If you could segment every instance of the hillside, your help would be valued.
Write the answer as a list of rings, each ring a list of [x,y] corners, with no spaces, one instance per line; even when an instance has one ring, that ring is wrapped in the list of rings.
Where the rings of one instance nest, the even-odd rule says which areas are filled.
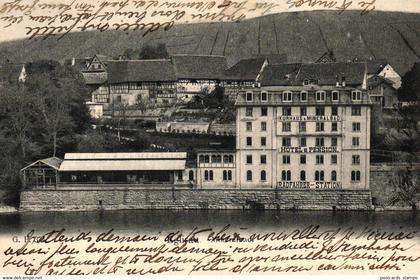
[[[248,20],[238,23],[213,23],[186,25],[179,25],[166,32],[158,32],[150,34],[144,38],[137,31],[128,33],[112,31],[101,33],[92,32],[86,33],[73,33],[59,41],[52,39],[41,41],[31,41],[25,40],[9,42],[0,44],[0,59],[8,58],[10,60],[19,62],[43,58],[62,60],[69,57],[79,57],[88,56],[97,53],[113,56],[120,54],[127,48],[140,48],[143,44],[162,42],[166,44],[170,53],[210,54],[217,55],[226,55],[230,65],[242,58],[251,56],[255,54],[286,53],[290,62],[312,62],[321,56],[326,50],[333,50],[337,59],[341,61],[351,60],[357,57],[361,59],[375,58],[388,60],[401,73],[408,71],[414,61],[420,61],[420,14],[411,14],[391,12],[375,12],[363,17],[357,11],[348,11],[341,15],[333,11],[314,11],[305,12],[282,13]]]

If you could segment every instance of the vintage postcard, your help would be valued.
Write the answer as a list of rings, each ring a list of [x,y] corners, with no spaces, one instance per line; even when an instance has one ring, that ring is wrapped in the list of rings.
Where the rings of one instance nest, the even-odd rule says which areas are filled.
[[[3,279],[38,279],[68,275],[81,279],[85,277],[160,275],[173,276],[296,276],[303,277],[355,275],[375,279],[420,279],[420,0],[196,0],[0,0],[0,274]]]

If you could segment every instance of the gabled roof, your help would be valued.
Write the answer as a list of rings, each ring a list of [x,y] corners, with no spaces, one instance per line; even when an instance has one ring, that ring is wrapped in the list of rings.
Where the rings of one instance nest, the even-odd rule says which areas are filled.
[[[22,171],[39,163],[43,163],[43,164],[47,165],[56,170],[60,170],[59,169],[63,161],[62,159],[55,157],[51,157],[49,158],[38,160],[23,168],[20,170]]]
[[[288,85],[293,85],[294,80],[302,64],[297,63],[293,64],[268,65],[264,70],[260,78],[261,84],[263,86]]]
[[[359,85],[363,84],[366,68],[365,63],[322,63],[320,64],[294,64],[272,65],[267,66],[262,74],[261,83],[264,86],[287,85],[302,85],[305,79],[317,81],[319,85],[336,85],[337,80],[341,81],[342,77],[344,77],[347,85]]]
[[[164,59],[158,59],[156,60],[128,60],[120,61],[114,60],[108,61],[107,69],[108,73],[108,82],[111,84],[117,83],[132,82],[163,82],[176,81],[176,78],[173,66],[170,60]]]
[[[336,59],[333,52],[331,51],[327,51],[314,63],[332,63],[336,62]]]
[[[229,80],[246,80],[251,81],[249,80],[255,81],[263,66],[266,59],[269,65],[275,65],[282,64],[286,63],[287,59],[286,54],[268,54],[266,55],[258,55],[251,58],[243,59],[238,62],[234,65],[225,71],[224,79]]]
[[[229,80],[250,80],[255,81],[257,77],[261,70],[265,60],[265,58],[261,57],[262,58],[257,58],[245,59],[241,60],[237,63],[225,71],[224,75],[224,79]]]
[[[388,64],[386,60],[382,59],[377,59],[379,60],[375,60],[369,61],[367,62],[367,66],[368,74],[374,75],[375,74],[379,74],[387,64]]]
[[[222,56],[202,55],[172,55],[172,61],[174,66],[177,79],[201,79],[218,80],[222,78],[223,74],[227,67],[226,57]]]

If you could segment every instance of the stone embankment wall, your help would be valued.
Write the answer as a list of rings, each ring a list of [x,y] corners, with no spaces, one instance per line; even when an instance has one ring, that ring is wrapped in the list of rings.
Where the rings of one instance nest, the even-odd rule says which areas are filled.
[[[21,210],[41,211],[46,210],[97,210],[128,209],[275,209],[316,210],[371,210],[371,196],[370,191],[362,190],[280,190],[270,189],[250,190],[228,189],[182,189],[170,188],[164,189],[160,188],[104,189],[84,189],[78,190],[61,188],[57,190],[40,190],[22,191],[21,196]]]

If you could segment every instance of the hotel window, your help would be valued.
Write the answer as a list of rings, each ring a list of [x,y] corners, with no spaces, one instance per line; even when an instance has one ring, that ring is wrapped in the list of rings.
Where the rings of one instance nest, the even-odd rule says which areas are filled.
[[[282,173],[282,181],[290,181],[291,179],[291,171],[289,170],[287,171],[283,170]]]
[[[267,116],[267,107],[261,107],[261,116]]]
[[[304,91],[300,93],[300,99],[302,102],[306,102],[308,99],[308,93]]]
[[[317,132],[324,131],[324,123],[322,122],[317,122],[316,125],[316,130]]]
[[[267,123],[265,122],[261,122],[261,131],[266,131],[267,129]]]
[[[252,131],[252,122],[246,122],[246,131]]]
[[[319,101],[325,101],[325,92],[323,91],[317,91],[316,94],[316,100]]]
[[[232,179],[232,171],[230,170],[224,170],[223,173],[223,181],[231,181]]]
[[[319,165],[324,164],[324,156],[322,155],[316,155],[316,164],[317,164]]]
[[[221,163],[222,160],[221,155],[212,155],[211,159],[212,163]]]
[[[252,181],[252,171],[248,170],[246,174],[247,181]]]
[[[361,106],[352,106],[352,116],[361,116]]]
[[[267,160],[266,155],[261,155],[260,158],[260,163],[262,164],[266,164],[267,162]]]
[[[291,123],[289,122],[283,122],[282,125],[282,131],[285,132],[290,132],[291,130]]]
[[[261,100],[262,102],[266,102],[268,100],[268,96],[267,92],[263,91],[261,93]]]
[[[213,181],[213,172],[211,169],[210,171],[206,170],[205,169],[204,176],[205,181]]]
[[[300,122],[299,125],[299,131],[302,132],[306,132],[306,122]]]
[[[361,92],[359,91],[352,91],[352,101],[361,101]]]
[[[309,85],[309,80],[308,79],[304,79],[304,85]]]
[[[189,181],[193,181],[194,179],[194,172],[195,171],[191,170],[189,172]]]
[[[331,115],[333,116],[337,116],[338,114],[338,108],[334,106],[334,107],[331,108]]]
[[[324,145],[324,138],[320,137],[317,137],[316,139],[315,146],[318,147],[323,147]]]
[[[325,108],[323,107],[316,107],[316,116],[324,116],[325,114]]]
[[[337,156],[338,155],[331,155],[331,164],[337,164],[337,160],[338,162],[337,158],[338,159]]]
[[[307,114],[307,108],[305,107],[301,107],[300,110],[300,115],[302,116],[306,116]]]
[[[292,100],[292,92],[283,92],[283,101],[287,102],[291,102]]]
[[[227,171],[225,170],[223,170],[223,181],[227,181]]]
[[[266,137],[261,137],[261,146],[264,147],[266,146]]]
[[[360,171],[352,171],[351,174],[351,181],[354,182],[360,182],[361,178],[361,174]]]
[[[315,171],[315,181],[324,181],[324,171]]]
[[[339,101],[339,92],[337,91],[332,91],[332,101]]]
[[[209,155],[205,155],[204,158],[204,162],[206,163],[210,163],[210,156]]]
[[[306,181],[306,172],[305,171],[301,171],[300,174],[300,181]]]
[[[247,107],[246,110],[246,116],[248,117],[252,117],[253,115],[253,108],[251,107]]]
[[[332,137],[331,140],[331,146],[333,147],[337,147],[338,143],[338,139],[336,137]]]
[[[305,137],[301,137],[303,138],[300,138],[300,146],[302,147],[306,147],[307,143],[307,139]]]
[[[359,122],[355,122],[353,123],[352,124],[352,131],[355,132],[360,132],[360,124]]]
[[[232,181],[232,171],[230,170],[228,170],[228,181]]]
[[[285,116],[291,116],[291,107],[283,107],[282,110],[282,115]]]
[[[337,122],[332,122],[331,131],[335,132],[338,131],[338,126]]]
[[[360,138],[358,137],[353,137],[352,140],[352,146],[356,147],[360,146]]]
[[[253,93],[251,92],[246,92],[246,101],[249,102],[253,101]]]
[[[283,137],[282,140],[282,146],[285,147],[290,147],[291,145],[291,138],[289,137]]]
[[[337,182],[337,173],[334,169],[331,173],[331,181],[335,182],[336,180]]]
[[[252,155],[247,155],[246,158],[246,164],[252,164]]]
[[[229,163],[229,156],[228,155],[224,155],[223,158],[223,163]]]
[[[266,181],[266,171],[262,170],[261,173],[260,177],[261,181]]]
[[[306,164],[306,155],[300,155],[300,164]]]
[[[290,155],[283,155],[283,164],[290,164]]]
[[[246,140],[246,145],[248,146],[252,146],[252,137],[247,137]]]
[[[360,165],[360,155],[352,155],[352,164],[355,165]]]

